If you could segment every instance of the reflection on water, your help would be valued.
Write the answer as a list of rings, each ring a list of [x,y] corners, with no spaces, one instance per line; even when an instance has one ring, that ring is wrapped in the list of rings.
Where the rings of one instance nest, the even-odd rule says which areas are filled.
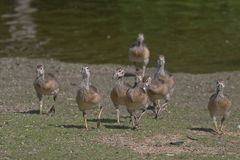
[[[240,39],[240,0],[203,0],[164,0],[159,1],[137,0],[29,0],[0,0],[0,13],[2,17],[0,21],[0,57],[9,56],[37,57],[44,58],[49,57],[68,62],[87,63],[108,63],[131,64],[128,59],[128,49],[132,43],[136,38],[137,34],[141,32],[145,33],[145,41],[149,48],[151,53],[149,66],[154,67],[156,64],[156,59],[159,54],[164,54],[167,61],[167,69],[174,72],[193,72],[197,73],[233,70],[240,70],[240,49],[239,45]]]
[[[7,41],[22,41],[36,38],[36,24],[34,23],[34,19],[32,15],[32,13],[36,12],[37,10],[36,8],[32,8],[31,5],[31,1],[33,0],[15,0],[15,5],[14,11],[13,13],[1,15],[3,16],[1,17],[7,20],[6,24],[9,25],[9,30],[8,30],[11,36],[11,38]]]

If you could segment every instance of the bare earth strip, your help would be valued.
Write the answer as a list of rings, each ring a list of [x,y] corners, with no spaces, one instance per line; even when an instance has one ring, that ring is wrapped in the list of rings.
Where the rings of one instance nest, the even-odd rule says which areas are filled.
[[[79,64],[65,63],[53,60],[39,59],[11,58],[0,58],[0,90],[1,88],[0,97],[0,112],[11,112],[23,110],[26,111],[38,104],[32,84],[35,77],[35,69],[37,64],[45,64],[47,72],[51,72],[59,79],[61,86],[60,96],[70,101],[74,101],[77,86],[79,85],[81,80],[80,69],[85,64]],[[174,93],[171,99],[171,104],[175,106],[181,106],[202,108],[206,108],[209,96],[215,91],[215,82],[218,80],[224,80],[226,85],[225,91],[226,95],[229,95],[233,103],[233,107],[238,108],[240,103],[239,94],[240,96],[240,71],[235,71],[231,72],[223,72],[204,74],[174,73],[176,84]],[[116,83],[112,79],[112,74],[115,69],[122,65],[110,64],[108,65],[89,65],[92,72],[92,83],[99,87],[105,96],[105,103],[111,103],[109,95],[111,88]],[[146,74],[153,76],[155,69],[153,68],[148,68]],[[122,66],[128,71],[134,71],[134,66]]]
[[[205,153],[206,154],[213,154],[213,155],[217,154],[221,154],[222,151],[221,148],[211,147],[207,147],[192,140],[183,140],[182,136],[178,135],[163,135],[159,134],[152,137],[149,137],[142,141],[138,141],[134,139],[129,137],[126,135],[117,134],[110,137],[109,136],[103,137],[102,138],[100,142],[105,143],[111,145],[115,147],[127,147],[136,152],[142,154],[177,154],[185,152],[197,154]],[[183,144],[178,146],[173,144],[175,142],[181,142],[181,141],[185,142]]]

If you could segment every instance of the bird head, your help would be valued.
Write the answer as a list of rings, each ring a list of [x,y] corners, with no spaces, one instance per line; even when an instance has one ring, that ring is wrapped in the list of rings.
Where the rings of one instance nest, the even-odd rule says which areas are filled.
[[[150,85],[152,80],[153,79],[149,76],[144,76],[142,81],[143,83],[146,87]]]
[[[219,91],[224,89],[225,85],[224,86],[224,81],[217,81],[217,90]]]
[[[164,65],[165,63],[165,59],[164,55],[159,55],[157,62],[157,66],[160,67]]]
[[[143,33],[139,33],[138,36],[137,40],[140,42],[143,42],[144,40],[144,34]]]
[[[114,79],[118,79],[124,77],[125,73],[125,70],[122,68],[120,67],[116,69],[114,73],[112,78]]]
[[[85,78],[89,78],[90,76],[90,72],[89,67],[85,66],[83,68],[82,66],[81,73],[84,79]]]
[[[39,64],[38,66],[37,64],[36,73],[38,77],[44,74],[44,66],[41,64]]]

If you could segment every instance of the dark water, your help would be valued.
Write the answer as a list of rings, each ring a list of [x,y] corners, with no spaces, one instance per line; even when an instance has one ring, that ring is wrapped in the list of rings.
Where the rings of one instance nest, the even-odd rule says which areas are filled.
[[[149,66],[155,66],[157,54],[164,54],[166,57],[168,70],[175,72],[192,72],[197,73],[234,70],[240,70],[240,0],[0,0],[0,57],[10,56],[36,57],[53,58],[68,62],[93,63],[108,63],[131,64],[128,60],[128,49],[140,31],[145,34],[145,41],[150,49],[151,53],[151,58]]]

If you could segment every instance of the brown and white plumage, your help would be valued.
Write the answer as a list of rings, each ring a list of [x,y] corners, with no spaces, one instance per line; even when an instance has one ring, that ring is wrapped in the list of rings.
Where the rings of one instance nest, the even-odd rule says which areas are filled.
[[[218,116],[222,118],[221,119],[220,131],[223,132],[222,127],[223,129],[223,123],[227,117],[228,117],[230,113],[231,105],[232,105],[230,100],[225,96],[224,97],[223,91],[225,86],[223,81],[219,81],[218,80],[217,85],[216,93],[215,93],[211,96],[209,100],[208,107],[209,113],[211,117],[213,120],[215,126],[216,132],[220,133],[219,132],[219,129],[217,125],[217,118]]]
[[[134,88],[129,88],[126,94],[125,102],[126,104],[127,110],[129,113],[130,114],[134,129],[136,126],[137,128],[138,123],[142,116],[145,112],[148,106],[148,102],[147,87],[151,82],[151,78],[149,77],[145,82],[144,84],[142,81],[142,76],[138,76],[136,77],[140,80]],[[141,110],[143,111],[142,113],[136,122],[135,121],[136,116],[135,113],[137,110]]]
[[[157,70],[154,76],[154,78],[151,84],[148,88],[148,91],[149,99],[153,102],[156,115],[155,119],[156,118],[157,118],[161,110],[165,110],[171,95],[174,89],[174,79],[173,75],[165,71],[165,57],[162,55],[161,54],[158,58],[157,63]],[[164,99],[165,101],[166,102],[162,105],[160,105],[160,99]]]
[[[142,76],[146,75],[145,74],[146,67],[149,62],[150,52],[148,48],[144,43],[144,36],[141,32],[138,36],[137,41],[133,43],[133,44],[129,49],[129,60],[133,62],[135,63],[133,64],[139,63],[143,64],[143,71]]]
[[[80,87],[77,92],[76,101],[78,105],[79,110],[83,112],[83,115],[86,129],[88,129],[86,113],[87,110],[96,109],[98,106],[100,109],[100,111],[98,115],[98,120],[97,127],[101,126],[100,125],[100,120],[103,107],[101,106],[102,96],[99,92],[97,88],[90,84],[90,72],[88,67],[83,67],[81,71],[81,72],[83,79],[82,83],[81,83]]]
[[[175,84],[174,78],[172,74],[165,70],[165,62],[166,64],[165,57],[163,55],[159,55],[157,62],[157,70],[155,74],[154,75],[154,79],[158,79],[164,82],[168,87],[171,93],[172,91],[173,93],[174,88],[174,84]]]
[[[126,74],[124,69],[120,67],[121,68],[117,68],[113,75],[113,79],[117,79],[117,83],[116,84],[112,90],[110,94],[110,96],[115,108],[116,108],[117,116],[117,123],[120,124],[120,113],[119,106],[121,105],[125,105],[125,98],[127,90],[131,87],[133,87],[130,84],[125,82],[124,80],[125,74]]]
[[[59,91],[59,84],[57,80],[54,76],[53,74],[49,73],[45,73],[44,66],[42,65],[37,65],[36,74],[36,79],[35,79],[33,84],[38,97],[40,102],[40,114],[42,114],[43,110],[43,105],[42,96],[45,95],[53,95],[54,102],[55,102]],[[53,103],[53,106],[49,109],[48,113],[50,114],[54,114],[55,112],[55,108]]]

